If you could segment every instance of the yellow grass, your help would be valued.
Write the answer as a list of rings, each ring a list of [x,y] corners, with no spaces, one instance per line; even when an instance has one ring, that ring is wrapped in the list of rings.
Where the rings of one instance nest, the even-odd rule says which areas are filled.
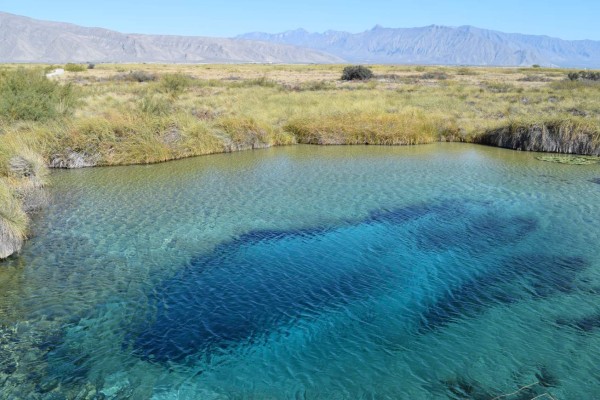
[[[94,69],[67,73],[54,79],[63,84],[73,84],[80,99],[73,114],[61,112],[62,105],[57,105],[58,119],[41,122],[12,121],[0,115],[0,176],[2,187],[0,215],[21,237],[26,231],[26,216],[14,206],[23,187],[43,184],[44,164],[74,152],[89,158],[97,165],[115,165],[159,162],[198,155],[296,143],[409,145],[444,140],[475,141],[489,130],[507,129],[511,132],[537,125],[556,127],[566,139],[586,135],[596,143],[600,142],[600,83],[566,81],[567,70],[534,68],[500,68],[420,66],[372,66],[376,78],[368,82],[344,82],[340,80],[343,65],[212,65],[98,64]],[[35,173],[28,176],[16,176],[9,163],[17,156],[27,161]],[[49,70],[58,66],[1,65],[0,70],[16,70],[22,67]],[[132,72],[141,72],[135,76],[156,76],[155,80],[140,82],[125,79]]]
[[[23,124],[4,121],[4,131],[16,130],[48,162],[56,155],[70,150],[95,156],[99,165],[146,163],[245,148],[296,143],[348,144],[359,143],[388,144],[412,144],[443,140],[472,140],[488,130],[520,124],[544,124],[556,121],[592,135],[600,133],[600,85],[565,81],[568,71],[555,69],[454,67],[373,66],[376,78],[368,82],[341,82],[342,65],[173,65],[151,64],[98,64],[94,70],[67,73],[55,79],[76,85],[83,99],[74,115],[52,122]],[[158,78],[154,81],[138,82],[123,80],[123,76],[136,71]],[[3,65],[3,69],[15,69],[15,65]]]

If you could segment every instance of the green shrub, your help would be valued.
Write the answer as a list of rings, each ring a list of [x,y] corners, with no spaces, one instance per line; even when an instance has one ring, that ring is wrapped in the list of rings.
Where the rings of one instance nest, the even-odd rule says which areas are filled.
[[[361,65],[356,66],[349,66],[344,68],[343,73],[341,79],[346,81],[357,80],[367,80],[373,78],[374,75],[371,69]]]
[[[68,84],[64,85],[46,78],[41,70],[36,70],[20,68],[12,71],[5,71],[0,74],[0,116],[10,120],[16,120],[43,121],[70,114],[77,102],[77,96],[72,85]]]
[[[69,63],[64,66],[65,71],[70,72],[82,72],[87,70],[88,69],[87,65],[79,64]]]
[[[45,67],[44,68],[43,70],[45,75],[46,74],[56,71],[55,70],[60,68],[59,66],[55,65],[49,65]]]
[[[171,113],[173,109],[172,102],[165,98],[159,95],[153,95],[147,94],[141,98],[138,104],[141,112],[148,114],[158,116],[165,116]]]
[[[190,86],[191,82],[191,77],[181,74],[167,74],[162,76],[160,82],[160,86],[162,91],[167,93],[174,97],[175,97],[181,94]]]
[[[600,72],[585,71],[582,71],[578,72],[572,72],[568,73],[568,79],[572,81],[583,80],[596,81],[600,81]]]
[[[255,87],[255,86],[268,88],[272,88],[281,87],[279,83],[271,79],[266,76],[264,76],[257,78],[240,80],[232,85],[232,87]]]

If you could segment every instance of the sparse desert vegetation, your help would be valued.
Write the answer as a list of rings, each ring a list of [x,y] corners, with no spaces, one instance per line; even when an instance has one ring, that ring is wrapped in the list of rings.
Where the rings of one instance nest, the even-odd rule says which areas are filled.
[[[531,149],[594,154],[600,144],[600,87],[593,78],[597,73],[538,68],[508,68],[393,66],[375,66],[364,69],[372,73],[368,80],[340,79],[341,72],[363,76],[365,71],[337,65],[170,65],[148,64],[126,65],[97,64],[92,70],[85,65],[67,69],[64,75],[47,79],[43,66],[3,65],[0,74],[0,174],[3,199],[0,214],[0,229],[10,230],[16,238],[26,234],[24,195],[30,188],[42,186],[45,167],[72,167],[152,163],[199,155],[298,143],[325,144],[372,144],[395,145],[428,143],[436,141],[464,141]],[[565,142],[566,146],[550,146],[548,137]],[[579,147],[573,144],[584,142],[587,146]]]

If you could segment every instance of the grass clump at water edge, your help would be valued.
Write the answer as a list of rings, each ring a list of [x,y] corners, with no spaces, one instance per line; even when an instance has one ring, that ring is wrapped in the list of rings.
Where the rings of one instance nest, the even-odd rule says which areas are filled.
[[[300,143],[329,145],[342,144],[406,145],[430,143],[438,139],[438,126],[439,122],[435,117],[431,117],[420,111],[414,111],[395,114],[377,113],[344,113],[327,115],[311,118],[299,118],[291,121],[283,128],[295,136]]]

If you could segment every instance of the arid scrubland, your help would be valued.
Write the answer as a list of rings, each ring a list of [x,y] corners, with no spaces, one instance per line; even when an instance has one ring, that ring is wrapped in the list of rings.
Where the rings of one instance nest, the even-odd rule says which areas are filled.
[[[64,74],[47,79],[43,74],[65,66],[5,65],[0,67],[0,199],[0,228],[17,242],[27,235],[27,212],[39,203],[31,193],[43,185],[47,167],[74,167],[152,163],[199,155],[297,143],[406,145],[446,141],[476,142],[528,150],[538,150],[597,155],[600,150],[600,82],[586,79],[568,80],[568,69],[388,66],[372,66],[375,77],[367,81],[341,81],[341,65],[216,65],[102,64],[75,68],[71,65]]]

